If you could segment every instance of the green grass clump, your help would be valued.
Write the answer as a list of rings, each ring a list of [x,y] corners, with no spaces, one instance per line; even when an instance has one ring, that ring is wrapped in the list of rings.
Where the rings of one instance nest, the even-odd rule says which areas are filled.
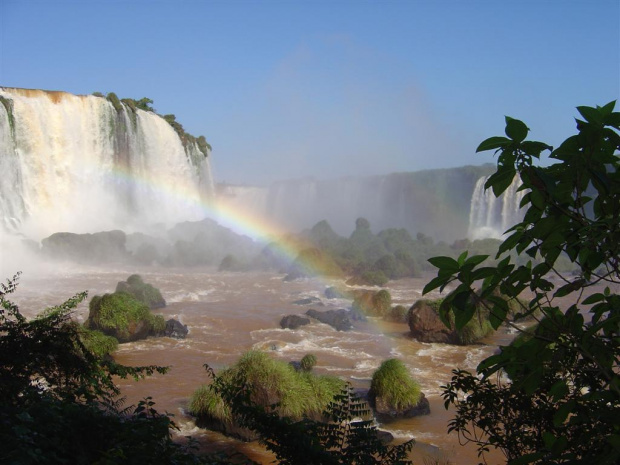
[[[145,324],[148,332],[153,332],[156,327],[163,329],[165,326],[165,322],[161,316],[158,317],[152,314],[149,307],[145,304],[139,301],[129,294],[122,292],[116,292],[112,294],[106,294],[102,296],[94,296],[89,304],[89,316],[85,326],[89,329],[96,329],[101,331],[106,334],[114,336],[121,342],[128,340],[131,335],[131,331],[135,330],[138,325]]]
[[[79,332],[80,340],[89,351],[98,357],[104,357],[115,351],[118,347],[118,340],[111,336],[106,335],[100,331],[92,330],[82,327]]]
[[[311,371],[316,364],[317,362],[317,358],[315,355],[311,354],[307,354],[301,359],[300,363],[300,367],[303,371],[307,371],[307,372]]]
[[[221,397],[213,392],[208,385],[201,385],[193,392],[188,406],[188,410],[190,414],[196,417],[209,417],[217,419],[229,425],[232,425],[232,414],[231,410]]]
[[[378,370],[373,374],[370,392],[376,397],[382,397],[392,408],[399,409],[404,409],[415,406],[420,400],[421,396],[421,392],[419,384],[414,380],[405,366],[400,360],[394,359],[390,359],[383,362]]]
[[[279,415],[298,420],[305,416],[311,417],[321,415],[333,399],[343,388],[344,382],[333,376],[316,376],[309,372],[298,372],[288,363],[272,359],[266,353],[258,351],[249,351],[242,356],[236,364],[222,371],[218,376],[225,383],[240,376],[251,393],[251,400],[258,405],[265,407],[277,404],[277,411]],[[189,406],[189,411],[193,416],[210,418],[230,423],[230,410],[220,396],[207,386],[201,386],[193,393]]]

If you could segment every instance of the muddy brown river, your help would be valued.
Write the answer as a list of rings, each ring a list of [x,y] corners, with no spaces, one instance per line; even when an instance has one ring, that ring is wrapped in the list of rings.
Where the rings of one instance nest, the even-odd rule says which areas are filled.
[[[179,437],[192,435],[210,450],[237,449],[260,463],[270,463],[274,458],[255,443],[242,443],[196,427],[186,408],[189,398],[196,387],[209,381],[203,366],[206,362],[217,370],[235,362],[241,354],[250,349],[264,350],[277,359],[286,361],[299,360],[308,352],[317,356],[316,373],[336,375],[360,388],[369,388],[372,373],[388,358],[400,358],[419,382],[431,405],[431,415],[378,425],[393,434],[398,442],[414,438],[416,443],[412,456],[416,463],[436,463],[430,457],[444,464],[466,465],[478,463],[475,448],[460,446],[457,437],[446,432],[452,413],[443,408],[440,386],[449,380],[454,367],[474,370],[479,361],[493,352],[498,343],[507,343],[513,336],[501,331],[480,345],[466,347],[421,343],[408,337],[408,325],[371,319],[367,322],[355,322],[352,331],[340,332],[318,322],[296,330],[280,329],[279,320],[286,314],[303,314],[310,308],[321,310],[350,307],[350,300],[324,298],[325,287],[343,282],[320,279],[284,282],[283,275],[271,273],[221,273],[211,270],[184,269],[122,268],[102,270],[70,266],[56,266],[24,274],[16,292],[12,297],[26,316],[33,316],[48,306],[60,303],[78,292],[87,290],[90,296],[114,291],[117,283],[138,272],[145,281],[159,288],[168,304],[166,308],[155,311],[167,318],[177,318],[190,329],[187,339],[155,338],[121,345],[114,357],[118,362],[129,365],[157,364],[171,367],[167,375],[156,375],[140,381],[123,380],[119,383],[128,405],[151,395],[159,411],[173,413],[175,422],[180,428]],[[394,303],[409,306],[418,299],[428,278],[392,281],[388,286]],[[292,302],[309,297],[321,298],[321,304],[299,306]],[[84,321],[88,313],[87,303],[82,303],[76,313],[76,320]],[[500,463],[501,455],[494,462]]]

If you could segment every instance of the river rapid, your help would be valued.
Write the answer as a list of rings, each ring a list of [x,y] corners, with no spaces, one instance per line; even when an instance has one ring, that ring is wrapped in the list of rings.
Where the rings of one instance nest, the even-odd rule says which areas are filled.
[[[326,279],[310,279],[284,283],[283,275],[265,272],[241,273],[222,273],[207,269],[133,268],[101,269],[60,265],[22,275],[17,291],[10,297],[27,317],[31,317],[49,306],[58,304],[81,291],[88,291],[89,298],[97,294],[114,292],[117,282],[126,279],[130,274],[139,273],[145,281],[159,288],[167,302],[167,307],[154,311],[167,318],[176,318],[189,327],[187,339],[155,338],[121,345],[114,357],[118,362],[128,365],[158,364],[171,367],[166,375],[155,375],[140,381],[120,380],[119,384],[129,406],[150,395],[159,411],[173,414],[181,437],[191,435],[211,450],[238,450],[260,463],[271,463],[274,458],[255,443],[242,443],[196,427],[186,410],[189,397],[198,386],[209,381],[203,365],[207,363],[216,370],[234,363],[242,353],[251,349],[267,350],[274,358],[286,361],[299,360],[308,352],[317,356],[316,373],[336,375],[352,383],[353,387],[368,389],[374,371],[388,358],[400,358],[419,382],[431,405],[431,415],[379,425],[401,441],[414,438],[416,443],[412,456],[416,463],[431,463],[429,456],[444,464],[466,465],[479,463],[474,447],[460,447],[457,435],[447,435],[447,425],[454,413],[444,410],[440,386],[448,381],[454,368],[473,370],[482,359],[492,353],[498,345],[507,343],[514,335],[500,331],[480,345],[465,347],[437,344],[421,343],[408,337],[408,325],[374,319],[364,322],[355,322],[352,331],[339,332],[326,325],[316,322],[296,330],[280,329],[279,322],[282,316],[289,314],[303,315],[310,307],[319,310],[349,308],[351,301],[340,299],[327,299],[324,294],[326,287],[343,282]],[[429,277],[422,279],[404,279],[388,283],[394,305],[401,304],[409,307],[418,299]],[[75,318],[82,323],[89,313],[86,301],[77,308]],[[313,305],[297,305],[292,302],[309,297],[319,298],[321,302]]]

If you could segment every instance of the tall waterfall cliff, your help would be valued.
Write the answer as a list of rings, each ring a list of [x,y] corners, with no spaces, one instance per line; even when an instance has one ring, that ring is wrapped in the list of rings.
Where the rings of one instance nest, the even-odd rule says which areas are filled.
[[[8,88],[0,88],[0,170],[2,177],[0,188],[0,229],[39,239],[57,231],[90,232],[119,228],[130,230],[157,223],[169,224],[186,220],[198,220],[204,217],[203,205],[213,197],[213,186],[207,149],[192,138],[183,140],[171,125],[159,115],[119,101],[95,96],[80,96],[62,92]]]
[[[453,241],[467,236],[469,221],[470,202],[478,179],[493,172],[494,166],[489,164],[481,166],[467,166],[458,168],[402,173],[368,177],[356,177],[327,180],[304,179],[274,183],[267,188],[219,185],[217,194],[238,209],[243,208],[260,214],[283,227],[293,231],[309,228],[321,220],[327,220],[334,230],[342,235],[349,235],[355,227],[356,218],[363,217],[370,221],[372,229],[376,232],[388,228],[404,228],[414,234],[423,233],[437,240]]]
[[[468,236],[472,239],[491,238],[501,238],[504,233],[511,227],[522,220],[524,213],[520,208],[520,203],[526,192],[518,190],[521,185],[520,179],[517,175],[506,191],[496,198],[491,189],[485,190],[484,186],[489,176],[481,178],[477,181],[471,201],[469,225],[469,229]]]

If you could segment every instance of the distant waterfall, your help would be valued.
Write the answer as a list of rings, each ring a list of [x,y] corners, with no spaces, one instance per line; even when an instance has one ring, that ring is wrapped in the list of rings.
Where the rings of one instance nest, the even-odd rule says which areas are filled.
[[[104,98],[93,96],[79,96],[61,92],[7,88],[0,88],[0,169],[2,176],[0,187],[0,228],[37,239],[58,231],[90,232],[119,228],[129,230],[156,223],[162,224],[201,219],[205,216],[202,205],[213,196],[213,184],[207,153],[196,144],[183,142],[170,124],[156,114],[132,108],[122,103],[113,104]]]
[[[521,185],[520,179],[517,175],[506,191],[498,198],[493,194],[492,189],[485,190],[484,186],[489,176],[479,178],[475,186],[471,201],[469,225],[469,231],[468,235],[470,239],[495,238],[501,238],[505,231],[522,220],[524,212],[519,207],[521,201],[525,193],[524,191],[517,191]]]
[[[437,240],[452,241],[466,237],[468,229],[470,202],[477,179],[495,169],[492,165],[475,167],[465,167],[363,177],[350,177],[327,180],[303,179],[276,182],[267,187],[257,187],[222,185],[218,187],[218,196],[234,209],[252,212],[278,225],[283,229],[296,232],[314,226],[318,221],[326,220],[337,233],[348,237],[354,229],[357,217],[365,217],[370,223],[374,233],[389,228],[404,228],[414,235],[419,232],[426,234]]]

